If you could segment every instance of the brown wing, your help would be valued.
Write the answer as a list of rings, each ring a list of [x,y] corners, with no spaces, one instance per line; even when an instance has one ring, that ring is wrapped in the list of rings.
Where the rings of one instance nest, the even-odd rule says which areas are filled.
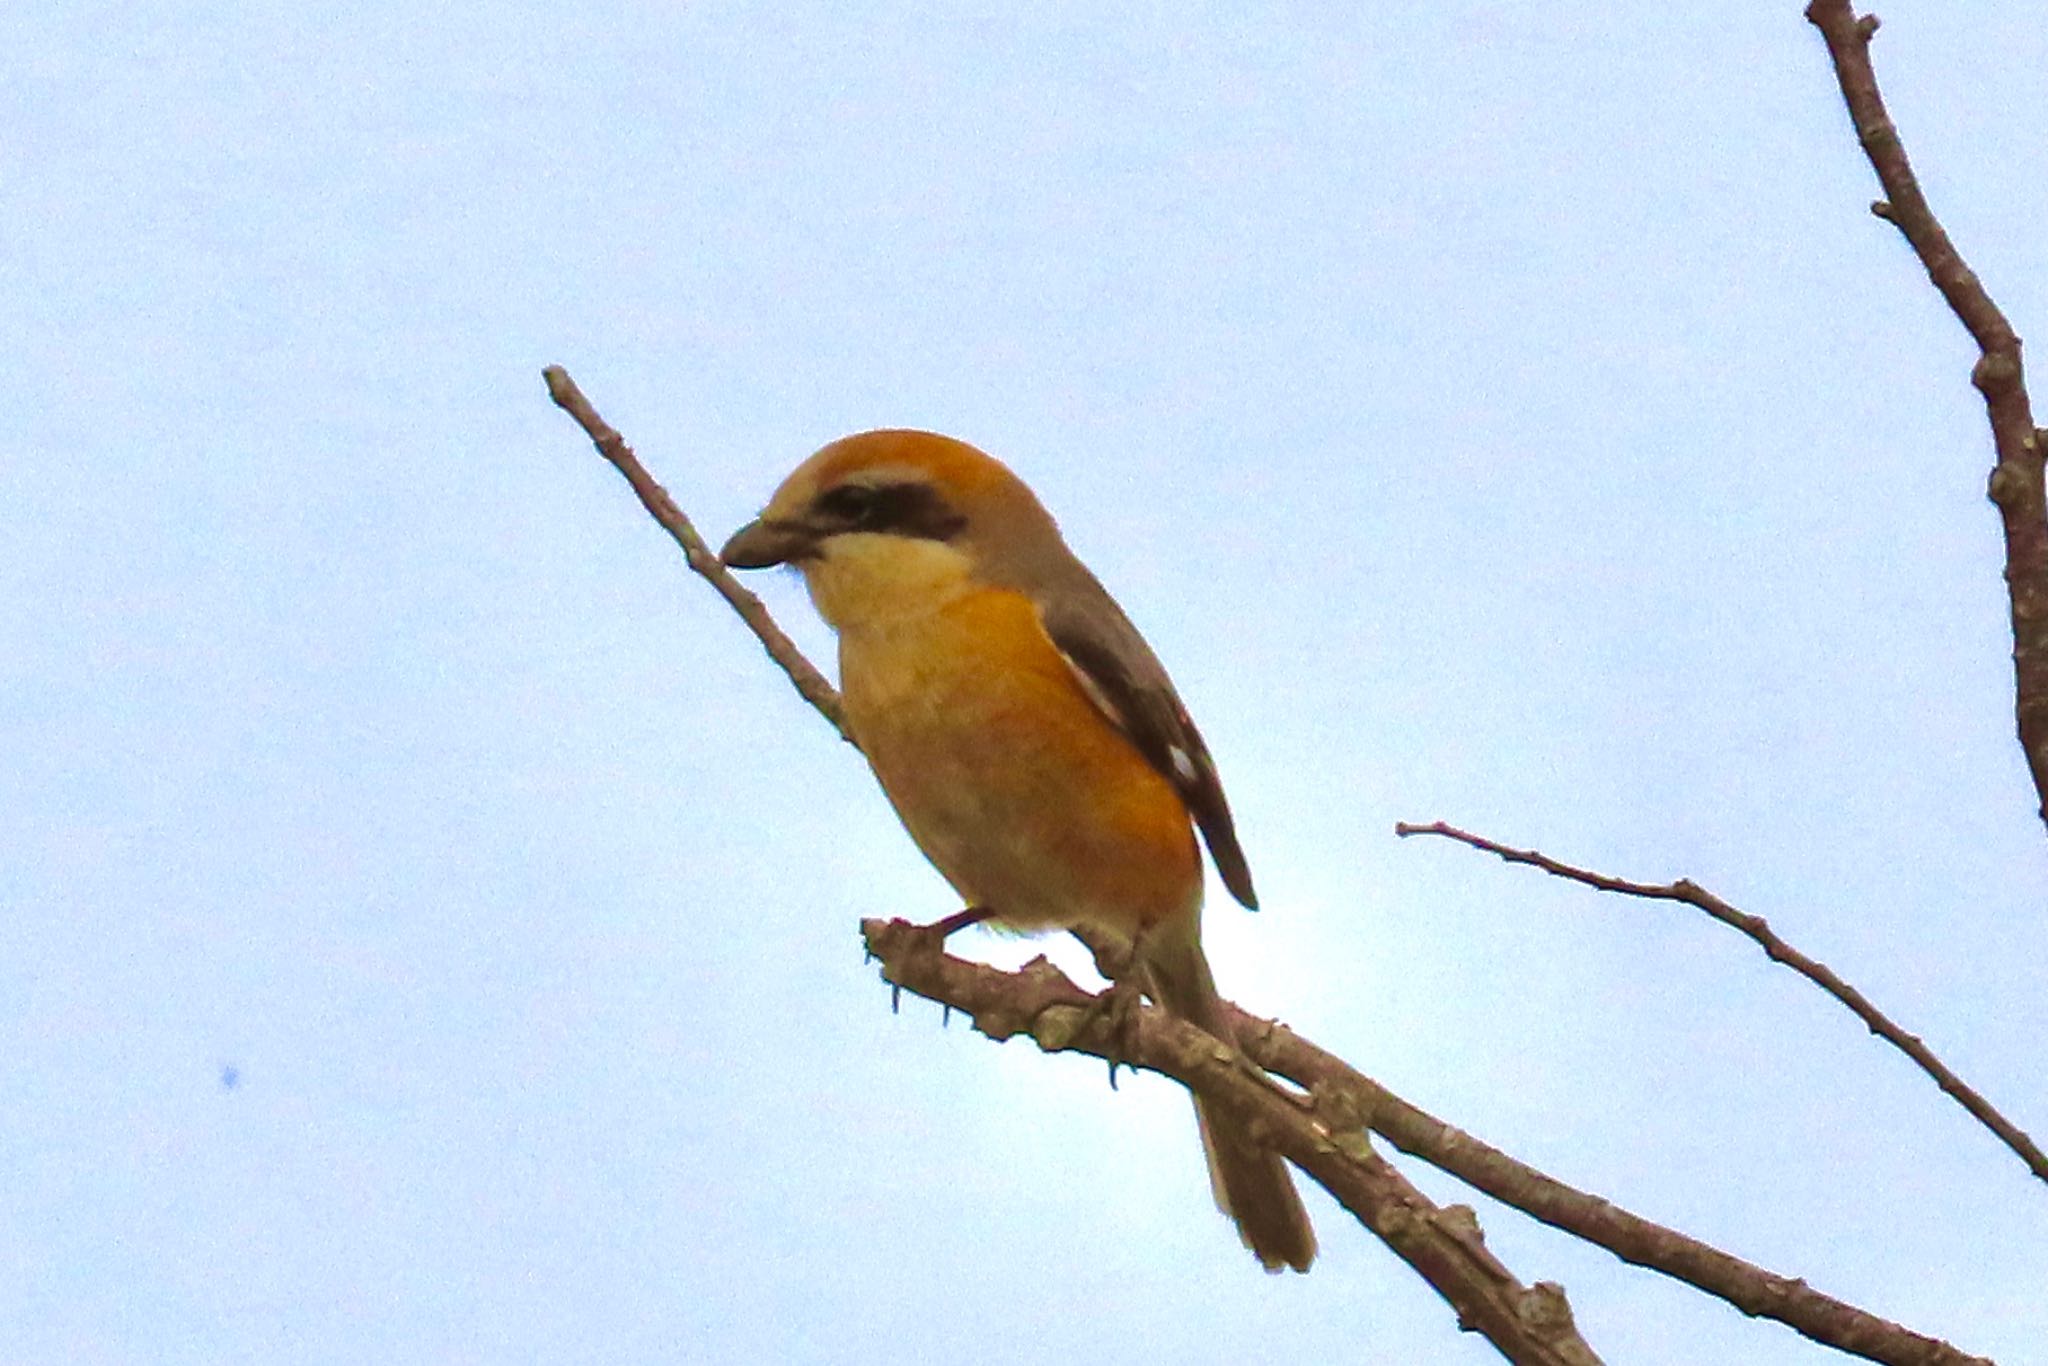
[[[1078,576],[1065,578],[1056,591],[1035,598],[1044,627],[1094,703],[1135,745],[1152,766],[1168,779],[1189,809],[1226,887],[1246,908],[1257,909],[1248,866],[1236,836],[1230,811],[1210,754],[1159,660],[1105,589],[1077,561],[1071,563]]]

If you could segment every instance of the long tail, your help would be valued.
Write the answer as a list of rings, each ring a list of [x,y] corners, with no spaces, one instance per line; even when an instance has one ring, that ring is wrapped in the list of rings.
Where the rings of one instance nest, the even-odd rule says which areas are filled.
[[[1216,1203],[1235,1223],[1242,1239],[1269,1273],[1288,1267],[1307,1272],[1317,1251],[1314,1232],[1284,1160],[1277,1153],[1256,1143],[1242,1125],[1195,1099],[1195,1110]],[[1192,915],[1185,930],[1174,924],[1156,925],[1144,938],[1143,955],[1164,1006],[1227,1044],[1236,1042],[1199,941],[1199,919]]]

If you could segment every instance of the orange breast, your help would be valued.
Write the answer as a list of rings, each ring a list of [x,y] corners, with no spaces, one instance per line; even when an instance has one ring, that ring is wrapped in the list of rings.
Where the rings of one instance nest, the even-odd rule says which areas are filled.
[[[1026,597],[984,588],[961,596],[933,614],[841,635],[841,673],[847,719],[896,810],[920,847],[969,904],[985,907],[1019,930],[1090,924],[1128,934],[1193,908],[1201,893],[1199,857],[1188,812],[1169,784],[1087,700]]]

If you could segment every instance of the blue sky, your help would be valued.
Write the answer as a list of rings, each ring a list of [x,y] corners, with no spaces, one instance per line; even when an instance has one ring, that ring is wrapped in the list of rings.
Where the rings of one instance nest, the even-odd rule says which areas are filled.
[[[2015,746],[1988,439],[1964,337],[1885,223],[1818,42],[1790,1],[1733,7],[1397,4],[1337,16],[1310,6],[392,6],[42,7],[0,43],[0,297],[0,829],[0,1358],[55,1362],[1493,1360],[1408,1272],[1317,1192],[1326,1258],[1308,1278],[1263,1278],[1209,1206],[1184,1097],[889,1006],[855,939],[859,916],[955,910],[849,751],[804,708],[541,390],[540,366],[562,362],[715,540],[817,444],[872,425],[928,425],[978,442],[1028,478],[1171,666],[1221,765],[1266,910],[1213,898],[1207,936],[1225,994],[1290,1022],[1415,1101],[1571,1182],[1970,1350],[2026,1361],[2048,1337],[2048,1190],[1841,1009],[1696,912],[1604,899],[1390,827],[1439,817],[1629,877],[1694,876],[1857,983],[2038,1137],[2048,1126],[2045,839]],[[2024,5],[1901,3],[1883,8],[1879,74],[1937,210],[2023,335],[2044,327],[2048,34]],[[1821,1361],[1817,1348],[1479,1200],[1490,1242],[1525,1280],[1563,1281],[1592,1344],[1615,1362]],[[831,650],[792,579],[769,577],[768,600],[822,662]],[[961,946],[1015,962],[1032,947],[970,938]]]

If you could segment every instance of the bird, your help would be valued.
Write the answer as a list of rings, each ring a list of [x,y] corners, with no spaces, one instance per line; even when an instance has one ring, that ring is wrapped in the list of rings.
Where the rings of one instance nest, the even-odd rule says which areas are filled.
[[[1039,498],[1006,465],[968,443],[925,430],[883,429],[850,435],[820,448],[782,481],[758,517],[735,532],[719,553],[730,569],[794,566],[837,639],[843,720],[914,842],[969,908],[943,925],[981,919],[1020,933],[1089,928],[1126,943],[1155,1000],[1232,1048],[1237,1041],[1201,944],[1203,877],[1198,831],[1226,889],[1248,909],[1258,903],[1214,761],[1161,663],[1115,600],[1069,547]],[[1266,1271],[1307,1271],[1317,1251],[1313,1229],[1284,1161],[1235,1119],[1194,1099],[1214,1197]]]

